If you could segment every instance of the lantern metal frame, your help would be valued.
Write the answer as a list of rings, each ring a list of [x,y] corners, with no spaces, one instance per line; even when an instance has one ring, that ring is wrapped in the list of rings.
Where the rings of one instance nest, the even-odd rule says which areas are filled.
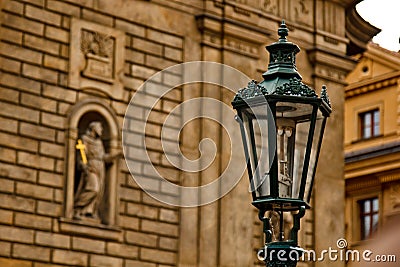
[[[283,20],[278,32],[280,37],[278,41],[266,47],[271,54],[268,69],[263,75],[264,80],[259,83],[253,80],[248,83],[247,87],[239,90],[232,102],[233,108],[237,110],[235,118],[239,123],[241,132],[249,179],[253,200],[252,204],[259,209],[259,218],[263,223],[263,231],[265,235],[265,246],[262,253],[269,256],[264,258],[266,266],[296,266],[298,260],[290,260],[283,262],[275,256],[270,255],[272,250],[282,250],[288,253],[294,250],[298,250],[298,232],[300,228],[300,220],[305,214],[305,210],[310,208],[310,203],[315,174],[327,119],[331,112],[331,105],[325,85],[321,90],[320,98],[313,89],[301,81],[302,77],[297,71],[295,63],[296,55],[300,50],[297,45],[287,41],[288,29]],[[291,192],[291,197],[281,197],[280,192],[278,163],[277,140],[277,114],[282,113],[281,121],[290,121],[283,116],[284,112],[290,110],[291,106],[283,106],[279,103],[308,106],[312,111],[291,119],[294,123],[294,130],[301,122],[309,123],[309,128],[302,164],[301,176],[295,185],[299,186],[296,198]],[[258,122],[262,120],[267,121],[267,140],[263,140],[268,143],[270,167],[265,174],[260,174],[260,156],[257,151],[256,136],[253,127],[253,121]],[[273,241],[271,219],[265,216],[267,211],[276,212],[279,216],[279,237],[277,241]],[[290,231],[288,240],[284,242],[284,229],[283,212],[291,212],[293,219],[293,226]],[[256,191],[263,186],[267,186],[266,193],[257,195]],[[291,147],[293,156],[297,140],[293,136]],[[293,185],[295,163],[291,162],[291,176]],[[260,107],[265,107],[261,115],[254,111],[252,111]],[[316,127],[317,119],[323,121]],[[311,154],[314,162],[310,165]],[[288,160],[283,164],[287,169]],[[306,185],[308,190],[306,195]]]
[[[247,99],[245,102],[244,98],[239,98],[244,101],[236,100],[234,103],[234,109],[241,110],[245,108],[251,108],[265,104],[266,100],[271,110],[274,121],[276,121],[275,113],[277,102],[302,103],[312,105],[313,109],[309,134],[307,143],[305,159],[300,185],[301,185],[298,199],[284,198],[279,197],[278,188],[276,185],[278,183],[277,166],[277,157],[275,156],[270,175],[271,192],[269,196],[257,198],[254,191],[252,192],[253,200],[253,205],[260,209],[270,210],[273,208],[273,204],[289,204],[289,207],[284,210],[296,210],[301,206],[305,206],[306,208],[310,208],[309,204],[311,196],[311,190],[309,192],[308,196],[304,196],[305,184],[307,177],[307,171],[311,150],[313,137],[315,136],[315,126],[318,108],[320,110],[325,117],[324,117],[320,131],[320,136],[316,151],[317,151],[316,160],[318,160],[323,135],[326,123],[326,119],[329,115],[331,111],[330,106],[323,99],[315,97],[288,96],[286,95],[271,94],[269,95],[261,95]],[[243,144],[247,147],[247,143],[245,131],[243,123],[243,114],[239,112],[235,119],[240,123]],[[250,161],[249,156],[246,156],[246,160],[248,164],[248,172],[250,183],[253,183],[253,170],[256,166],[249,167]],[[245,148],[245,151],[256,151],[255,142],[251,140],[252,149]],[[315,162],[315,164],[311,180],[311,188],[314,180],[316,167],[318,162]],[[299,199],[303,199],[306,197],[306,202]],[[254,139],[254,135],[250,137]],[[249,83],[255,83],[253,81]]]

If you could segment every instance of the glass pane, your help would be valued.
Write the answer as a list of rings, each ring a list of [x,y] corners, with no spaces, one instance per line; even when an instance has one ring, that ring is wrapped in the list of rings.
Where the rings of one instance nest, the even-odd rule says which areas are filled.
[[[378,214],[374,214],[376,215],[373,215],[372,220],[372,225],[371,234],[375,233],[378,229],[378,222],[379,218]]]
[[[379,125],[380,119],[380,114],[379,110],[375,110],[373,113],[374,117],[374,121],[375,125],[377,122]]]
[[[364,116],[364,125],[366,128],[371,126],[371,113],[365,113]]]
[[[290,198],[292,194],[292,165],[291,155],[293,154],[295,123],[283,123],[279,122],[277,126],[277,145],[278,167],[278,171],[279,175],[278,179],[279,183],[279,196],[281,197]]]
[[[270,160],[268,148],[268,126],[266,120],[253,120],[253,130],[255,139],[256,151],[257,156],[259,160],[258,163],[258,169],[257,171],[259,176],[255,182],[255,188],[258,196],[265,196],[270,194],[269,186],[270,182],[269,176],[270,168]]]
[[[379,208],[379,203],[378,198],[376,198],[372,200],[373,204],[372,202],[373,210],[372,208],[373,212],[378,212]]]
[[[363,228],[364,232],[364,238],[368,238],[370,234],[371,230],[370,226],[371,224],[371,217],[369,216],[367,216],[363,218],[364,222],[364,230]]]
[[[271,113],[266,106],[256,106],[258,107],[249,108],[243,111],[243,122],[248,139],[249,149],[249,154],[252,170],[253,178],[250,184],[250,192],[256,192],[256,197],[266,196],[270,195],[270,181],[269,174],[275,152],[276,142],[275,138],[271,141],[271,127],[275,133],[275,124]]]
[[[364,113],[362,116],[363,123],[362,125],[363,129],[362,130],[363,134],[363,138],[370,138],[372,135],[372,129],[373,125],[371,125],[372,116],[371,113]]]
[[[304,164],[304,160],[310,124],[310,115],[312,112],[312,106],[308,104],[284,102],[278,102],[276,108],[277,143],[278,169],[279,197],[286,198],[299,198],[299,191],[302,171]]]
[[[314,135],[313,140],[310,157],[307,175],[304,197],[303,196],[304,201],[308,202],[311,196],[310,196],[312,183],[315,173],[315,167],[318,155],[318,145],[322,136],[321,137],[322,128],[324,120],[322,113],[318,110],[317,121],[316,120]]]
[[[363,132],[363,137],[366,138],[370,138],[371,136],[371,127],[367,126],[369,127],[364,127]]]
[[[374,136],[378,136],[380,133],[380,129],[379,125],[375,125],[374,128]]]
[[[364,202],[363,209],[363,213],[370,213],[371,211],[371,204],[370,200],[365,200]]]
[[[303,169],[307,142],[310,124],[310,122],[303,122],[305,123],[300,123],[296,125],[296,146],[294,154],[294,168],[293,179],[294,186],[293,193],[293,197],[295,198],[299,198],[299,192],[300,188]]]
[[[373,127],[374,136],[376,136],[380,134],[380,115],[379,110],[376,110],[373,115],[374,115],[374,123]]]
[[[251,170],[250,191],[254,191],[256,186],[255,184],[260,178],[259,172],[257,168],[258,166],[258,161],[256,151],[252,122],[252,119],[250,118],[245,114],[244,113],[243,120],[244,126],[246,134],[246,141],[248,149],[248,155],[251,167]]]

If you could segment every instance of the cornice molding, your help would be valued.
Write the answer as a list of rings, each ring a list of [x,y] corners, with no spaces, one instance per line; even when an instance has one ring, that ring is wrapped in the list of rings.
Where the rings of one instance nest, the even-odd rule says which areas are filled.
[[[392,172],[388,172],[379,174],[374,174],[367,176],[359,177],[351,179],[346,179],[346,190],[347,192],[363,190],[367,190],[372,188],[381,186],[383,183],[387,183],[400,180],[400,175],[397,170],[397,172],[390,171]]]
[[[354,151],[345,153],[345,164],[351,163],[368,159],[387,155],[400,152],[400,141],[392,141],[394,142],[387,143],[382,145],[361,149]]]
[[[351,6],[346,10],[346,19],[345,23],[346,27],[346,36],[350,41],[350,42],[347,48],[347,55],[354,55],[363,52],[367,49],[367,45],[370,40],[377,34],[382,30],[372,25],[366,21],[360,16],[356,10],[355,5],[361,1],[357,1]]]
[[[400,180],[400,173],[396,172],[394,173],[393,173],[381,175],[378,176],[380,182],[382,183],[386,183],[395,181]]]
[[[373,175],[369,177],[363,177],[362,179],[346,180],[346,192],[348,193],[354,191],[358,191],[362,190],[365,191],[369,191],[371,188],[378,187],[381,185],[379,179]]]
[[[315,67],[315,71],[314,75],[321,78],[337,83],[344,85],[347,85],[345,78],[348,73],[353,70],[356,64],[355,60],[342,54],[333,51],[329,51],[314,47],[314,48],[308,50],[307,53],[310,61]]]
[[[365,80],[355,83],[353,83],[345,88],[345,97],[348,98],[374,91],[386,88],[390,86],[396,85],[399,84],[400,75],[400,71],[390,73],[386,74],[370,79]]]

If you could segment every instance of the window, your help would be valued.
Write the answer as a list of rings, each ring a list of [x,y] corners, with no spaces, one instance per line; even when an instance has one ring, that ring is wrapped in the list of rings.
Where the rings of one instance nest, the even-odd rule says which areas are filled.
[[[379,211],[379,203],[378,198],[373,198],[369,199],[363,200],[359,202],[360,206],[361,231],[361,240],[364,240],[370,238],[373,233],[375,233],[378,227]]]
[[[359,114],[361,130],[360,128],[361,137],[362,139],[366,139],[377,136],[380,134],[380,114],[379,109],[377,109],[366,112]]]

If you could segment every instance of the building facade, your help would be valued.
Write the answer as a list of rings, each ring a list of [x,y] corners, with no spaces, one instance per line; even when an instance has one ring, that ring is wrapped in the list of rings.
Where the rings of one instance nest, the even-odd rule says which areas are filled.
[[[221,199],[200,207],[182,208],[165,204],[152,198],[141,189],[131,175],[143,177],[153,184],[147,189],[178,199],[180,193],[163,188],[151,174],[150,168],[154,166],[168,180],[178,185],[197,186],[209,183],[221,174],[228,162],[238,165],[243,160],[241,147],[230,143],[221,126],[210,120],[195,120],[181,131],[179,123],[187,112],[177,113],[171,125],[163,125],[171,111],[185,101],[198,97],[207,97],[229,105],[235,93],[216,86],[199,84],[191,87],[177,87],[160,97],[154,92],[146,91],[137,107],[139,111],[132,115],[133,125],[123,125],[128,104],[145,80],[159,71],[176,64],[192,61],[211,61],[226,64],[259,81],[267,66],[268,56],[263,46],[277,40],[276,31],[283,17],[290,30],[289,40],[298,44],[302,49],[297,59],[297,66],[304,82],[318,90],[326,84],[334,110],[328,122],[317,173],[312,208],[302,221],[301,246],[319,251],[336,244],[336,240],[344,236],[343,126],[344,122],[345,77],[353,68],[356,62],[348,56],[365,50],[367,42],[379,31],[364,21],[356,12],[354,6],[359,1],[313,0],[260,1],[256,0],[171,1],[159,0],[3,0],[1,4],[0,52],[1,56],[0,155],[0,266],[36,267],[83,266],[143,267],[170,266],[247,266],[260,265],[254,254],[262,245],[261,228],[255,209],[251,207],[246,178],[242,179],[234,189]],[[217,153],[209,168],[198,172],[185,172],[171,164],[159,141],[165,127],[180,137],[169,144],[179,146],[186,157],[196,159],[201,155],[198,146],[202,139],[211,138],[216,145]],[[122,157],[122,130],[127,126],[133,132],[126,153],[135,163],[128,167]],[[214,112],[228,124],[234,124],[232,117],[215,108]],[[151,164],[145,162],[140,145],[144,137]],[[137,125],[146,122],[145,132],[137,131]],[[208,106],[196,106],[201,116]],[[331,262],[328,266],[343,266],[344,262]],[[310,266],[325,266],[327,262],[315,262]],[[150,110],[149,117],[143,115]]]
[[[398,216],[400,211],[398,202],[400,197],[399,168],[398,158],[399,154],[399,123],[398,116],[399,112],[400,68],[400,53],[389,51],[372,43],[368,45],[367,51],[360,56],[357,66],[347,79],[350,85],[346,87],[345,118],[345,171],[346,193],[346,237],[354,247],[358,247],[378,234],[390,221]]]

